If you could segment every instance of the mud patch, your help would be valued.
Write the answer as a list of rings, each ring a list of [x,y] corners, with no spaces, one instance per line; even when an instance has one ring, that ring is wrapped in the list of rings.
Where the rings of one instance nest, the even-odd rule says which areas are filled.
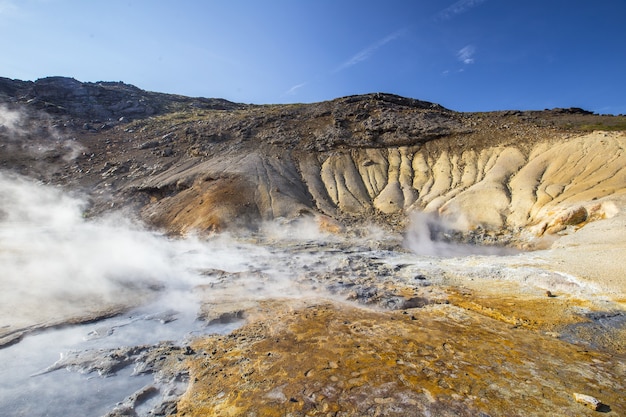
[[[626,313],[623,311],[598,311],[583,313],[580,316],[584,318],[583,322],[572,324],[564,328],[561,332],[561,338],[571,343],[575,343],[584,345],[594,349],[598,349],[622,354],[626,354]]]

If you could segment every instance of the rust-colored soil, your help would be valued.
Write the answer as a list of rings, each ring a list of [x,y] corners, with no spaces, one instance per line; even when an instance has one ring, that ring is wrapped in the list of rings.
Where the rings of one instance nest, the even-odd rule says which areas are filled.
[[[212,337],[195,341],[196,358],[189,360],[191,385],[178,406],[178,416],[277,416],[332,415],[351,416],[374,415],[420,416],[425,415],[452,416],[497,416],[594,415],[573,400],[573,392],[584,393],[600,399],[609,415],[620,415],[626,408],[623,358],[596,352],[450,305],[441,305],[395,312],[381,312],[328,303],[292,306],[276,302],[263,305],[247,325],[228,336]]]

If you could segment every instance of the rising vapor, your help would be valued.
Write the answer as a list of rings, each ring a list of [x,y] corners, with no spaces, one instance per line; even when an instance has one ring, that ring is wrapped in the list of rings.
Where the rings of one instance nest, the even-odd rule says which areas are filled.
[[[1,318],[21,315],[26,322],[70,316],[86,311],[95,311],[108,305],[126,301],[142,292],[156,288],[176,274],[168,260],[171,256],[169,249],[158,235],[146,232],[134,226],[121,216],[113,216],[96,221],[85,220],[83,214],[87,204],[83,199],[66,194],[59,189],[14,175],[0,173],[0,283],[3,289],[0,296]]]
[[[459,243],[454,241],[451,237],[455,231],[455,225],[444,220],[432,213],[415,212],[411,214],[409,225],[405,234],[404,246],[416,254],[421,256],[444,257],[457,257],[475,255],[508,255],[516,253],[514,249],[492,246],[483,246]],[[462,222],[464,219],[458,219],[457,223]]]
[[[300,297],[303,291],[292,281],[297,272],[291,267],[284,271],[278,264],[291,261],[291,257],[282,253],[271,252],[259,245],[237,242],[227,234],[204,239],[191,236],[184,239],[173,239],[149,230],[123,213],[115,213],[96,219],[84,218],[88,203],[81,195],[71,195],[62,189],[13,174],[0,172],[0,298],[0,329],[24,329],[35,325],[59,323],[117,308],[135,307],[154,298],[163,296],[162,305],[169,303],[176,309],[198,310],[198,303],[190,300],[197,288],[212,288],[205,298],[220,303],[283,297]],[[314,225],[301,221],[291,226],[267,223],[262,228],[266,238],[273,241],[293,238],[324,239]],[[222,281],[226,275],[233,281]]]
[[[23,108],[19,109],[14,109],[6,105],[0,105],[0,148],[6,153],[16,151],[23,152],[38,158],[49,153],[62,158],[66,162],[75,159],[86,149],[74,139],[66,136],[56,126],[49,115],[43,112],[28,111]]]
[[[21,111],[11,109],[4,105],[0,105],[0,133],[2,133],[8,137],[20,136],[25,132],[22,128],[22,121],[23,119]]]

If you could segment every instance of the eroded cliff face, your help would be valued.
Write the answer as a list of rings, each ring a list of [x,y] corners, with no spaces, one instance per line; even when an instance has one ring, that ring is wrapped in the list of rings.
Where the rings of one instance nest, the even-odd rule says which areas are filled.
[[[560,141],[553,140],[532,145],[528,150],[513,146],[501,146],[458,152],[443,150],[436,152],[420,147],[408,147],[358,150],[329,156],[321,162],[318,177],[306,178],[305,183],[323,182],[325,192],[315,193],[315,201],[329,202],[343,212],[359,214],[374,210],[387,214],[407,214],[414,210],[436,213],[460,230],[467,231],[480,227],[491,230],[530,228],[534,234],[557,233],[569,225],[581,225],[585,222],[616,214],[614,201],[621,199],[626,171],[624,150],[626,136],[618,134],[599,133],[581,136]],[[598,155],[610,155],[608,160]]]
[[[183,233],[193,230],[210,230],[243,221],[247,223],[319,213],[339,219],[365,218],[381,222],[390,219],[402,228],[411,212],[434,213],[451,228],[464,233],[477,231],[502,232],[516,236],[521,244],[533,246],[535,238],[564,232],[568,227],[579,228],[592,221],[615,216],[620,210],[625,193],[626,163],[626,136],[620,133],[597,132],[565,138],[545,137],[533,144],[492,146],[481,149],[445,149],[438,140],[421,145],[396,147],[339,149],[331,152],[311,153],[274,150],[269,155],[260,153],[220,155],[186,169],[176,167],[142,185],[149,188],[164,188],[172,184],[190,183],[191,187],[149,205],[144,212],[147,218]]]

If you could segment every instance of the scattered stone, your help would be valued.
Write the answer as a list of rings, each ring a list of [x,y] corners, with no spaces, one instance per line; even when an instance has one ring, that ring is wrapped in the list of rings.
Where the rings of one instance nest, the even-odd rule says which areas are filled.
[[[161,139],[163,142],[164,143],[170,143],[176,138],[176,134],[175,132],[171,132],[167,134],[166,134],[161,137]]]
[[[115,408],[111,412],[107,413],[105,417],[114,417],[137,416],[136,411],[137,406],[145,402],[151,397],[158,395],[159,389],[152,385],[149,385],[142,388],[127,398],[122,402],[117,404]]]
[[[59,370],[64,369],[85,374],[96,372],[102,377],[112,376],[122,369],[134,363],[141,354],[150,349],[150,346],[137,346],[133,347],[121,347],[113,349],[96,349],[80,351],[71,351],[62,353],[61,358],[50,366],[34,375],[39,375]]]
[[[378,397],[374,399],[374,402],[377,404],[389,404],[394,402],[394,400],[392,397],[380,398]]]
[[[589,395],[577,393],[572,394],[577,402],[595,411],[597,411],[601,409],[602,405],[602,403],[597,399]]]
[[[148,149],[156,147],[160,145],[160,142],[157,140],[150,140],[143,143],[138,146],[138,149]]]
[[[178,311],[172,309],[168,309],[168,310],[161,312],[149,315],[142,317],[143,319],[148,320],[153,320],[158,322],[162,324],[166,324],[174,321],[178,319]]]

